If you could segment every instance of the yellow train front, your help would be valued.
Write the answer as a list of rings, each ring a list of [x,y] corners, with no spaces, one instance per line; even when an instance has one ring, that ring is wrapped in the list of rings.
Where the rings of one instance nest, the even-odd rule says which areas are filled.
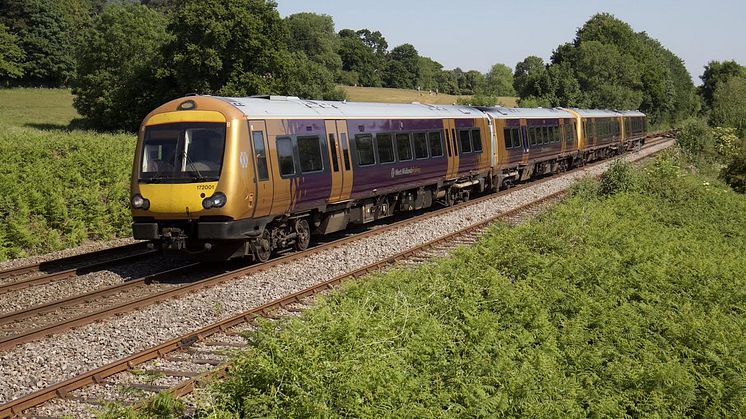
[[[234,107],[215,98],[195,96],[176,100],[162,105],[147,116],[141,126],[134,164],[131,187],[132,195],[133,235],[135,239],[158,240],[164,249],[192,253],[207,253],[216,258],[227,258],[235,254],[246,254],[246,240],[260,233],[263,219],[252,218],[257,185],[246,177],[236,176],[243,170],[253,170],[248,129],[245,116]]]

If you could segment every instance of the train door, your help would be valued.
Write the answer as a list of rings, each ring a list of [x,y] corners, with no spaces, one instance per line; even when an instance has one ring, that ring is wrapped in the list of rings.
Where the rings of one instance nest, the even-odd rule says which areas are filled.
[[[352,187],[352,168],[350,164],[349,148],[347,143],[348,139],[347,127],[344,120],[326,120],[325,124],[327,139],[332,181],[329,202],[337,202],[349,200]]]
[[[523,151],[523,156],[521,160],[522,164],[527,164],[529,160],[530,154],[530,148],[527,125],[527,119],[520,119],[520,130],[522,139]]]
[[[271,179],[271,162],[268,151],[268,139],[265,121],[249,121],[251,142],[254,158],[255,178],[257,195],[254,210],[253,217],[269,216],[273,199],[273,185]]]
[[[452,119],[444,119],[443,121],[448,161],[448,166],[446,175],[446,179],[452,179],[458,177],[459,162],[459,158],[455,125],[455,121]]]

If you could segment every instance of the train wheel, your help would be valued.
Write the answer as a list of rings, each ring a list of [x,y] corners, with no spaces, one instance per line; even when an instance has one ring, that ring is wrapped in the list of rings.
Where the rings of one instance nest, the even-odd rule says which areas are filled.
[[[272,251],[271,240],[271,236],[269,230],[265,228],[265,229],[261,236],[256,241],[254,245],[254,249],[256,258],[259,262],[263,263],[269,260],[271,256]]]
[[[310,241],[310,234],[311,236],[309,225],[306,219],[298,219],[295,224],[295,228],[296,236],[295,246],[296,250],[302,251],[307,249],[309,245]]]

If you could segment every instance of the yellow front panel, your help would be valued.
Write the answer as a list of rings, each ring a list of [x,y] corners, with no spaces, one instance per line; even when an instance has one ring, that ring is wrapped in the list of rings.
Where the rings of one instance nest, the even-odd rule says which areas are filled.
[[[202,111],[193,110],[189,111],[180,111],[160,113],[152,116],[146,121],[145,125],[147,126],[171,123],[190,122],[218,122],[216,123],[226,122],[226,118],[222,113],[214,111]]]
[[[204,210],[202,204],[203,199],[212,195],[216,190],[218,182],[205,182],[203,183],[171,184],[150,184],[140,183],[139,189],[142,196],[150,201],[149,213],[158,214],[170,214],[187,216],[187,211],[191,216]]]

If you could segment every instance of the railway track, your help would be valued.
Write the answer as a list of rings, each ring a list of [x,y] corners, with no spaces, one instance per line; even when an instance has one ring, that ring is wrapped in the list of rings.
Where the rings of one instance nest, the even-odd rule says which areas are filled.
[[[42,285],[83,275],[114,266],[145,259],[159,253],[157,250],[148,249],[147,243],[136,243],[132,244],[74,256],[7,269],[0,272],[0,295],[36,286]]]
[[[347,273],[216,323],[97,369],[0,406],[0,417],[13,416],[56,397],[88,404],[116,392],[113,388],[134,390],[148,393],[167,390],[177,395],[188,394],[200,381],[223,373],[227,367],[226,360],[229,351],[245,346],[236,336],[242,328],[251,327],[252,321],[258,317],[267,317],[277,310],[296,311],[302,308],[307,298],[334,287],[340,283],[388,267],[395,263],[421,263],[446,253],[455,247],[473,243],[489,225],[499,219],[513,222],[541,210],[562,197],[566,191],[559,191],[523,206],[497,215],[466,228],[397,254],[383,259],[378,262]],[[426,218],[436,217],[452,211],[461,210],[470,206],[553,178],[548,178],[499,193],[477,198],[464,204],[435,211],[373,230],[318,246],[301,253],[288,254],[262,265],[254,265],[223,273],[187,287],[166,292],[148,303],[139,302],[126,309],[170,298],[246,275],[264,270],[368,236],[380,234]],[[134,371],[134,375],[148,378],[145,383],[112,377],[126,371]],[[662,139],[648,143],[647,148],[666,140]],[[127,398],[113,397],[118,401],[133,402]],[[78,390],[92,384],[96,384],[88,390]]]

